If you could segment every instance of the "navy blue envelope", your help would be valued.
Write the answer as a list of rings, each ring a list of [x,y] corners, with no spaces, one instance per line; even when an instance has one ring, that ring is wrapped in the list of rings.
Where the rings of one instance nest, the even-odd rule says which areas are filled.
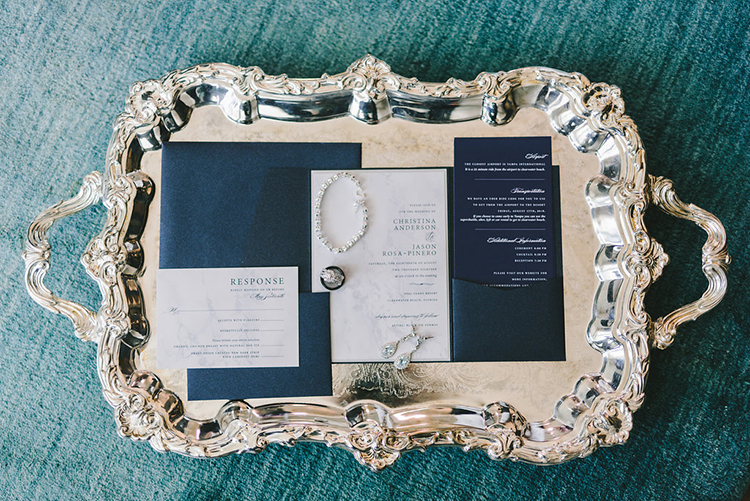
[[[161,181],[160,268],[204,268],[296,266],[299,272],[300,360],[297,368],[188,369],[188,400],[308,396],[331,394],[329,294],[311,292],[310,247],[310,170],[348,170],[361,168],[361,145],[356,143],[198,143],[168,142],[163,145]]]
[[[455,274],[452,280],[452,306],[453,362],[541,361],[565,361],[564,305],[563,298],[562,256],[558,166],[552,166],[552,223],[549,229],[553,235],[555,249],[552,278],[517,288],[493,287],[464,279]]]
[[[563,291],[563,277],[556,277],[548,281],[536,283],[529,286],[509,289],[492,287],[453,278],[453,361],[462,362],[539,361],[565,361],[564,312],[562,299]]]

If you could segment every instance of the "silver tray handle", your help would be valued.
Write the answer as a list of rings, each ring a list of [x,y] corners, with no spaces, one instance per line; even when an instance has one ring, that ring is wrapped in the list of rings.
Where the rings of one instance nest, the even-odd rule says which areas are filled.
[[[686,204],[680,200],[674,189],[673,182],[668,178],[649,176],[650,194],[651,201],[665,213],[680,218],[690,220],[703,229],[709,235],[702,249],[702,270],[708,281],[708,288],[698,300],[681,307],[654,322],[651,330],[652,344],[659,349],[667,348],[673,341],[678,327],[689,321],[693,321],[716,306],[724,297],[727,287],[727,270],[731,261],[726,244],[726,232],[720,221],[712,214],[693,204]]]
[[[74,325],[76,337],[86,341],[98,341],[102,331],[98,328],[98,315],[81,304],[55,296],[43,283],[50,265],[50,245],[46,235],[53,223],[57,220],[74,214],[98,202],[102,196],[103,176],[100,172],[94,171],[85,177],[78,193],[72,197],[58,203],[39,214],[29,228],[23,254],[25,265],[25,277],[27,289],[33,300],[45,308],[55,313],[62,314],[71,320]]]

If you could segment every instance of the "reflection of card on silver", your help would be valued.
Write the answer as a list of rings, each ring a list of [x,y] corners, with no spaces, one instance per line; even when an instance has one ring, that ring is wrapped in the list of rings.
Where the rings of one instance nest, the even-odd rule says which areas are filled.
[[[403,337],[415,324],[424,336],[431,336],[412,357],[414,361],[450,361],[450,332],[448,274],[447,182],[445,169],[375,170],[365,169],[356,171],[357,182],[330,182],[337,171],[312,171],[313,232],[311,236],[313,278],[311,286],[315,293],[329,290],[317,275],[331,265],[341,268],[346,276],[345,285],[330,292],[332,358],[333,362],[382,362],[381,348],[385,343]],[[362,209],[368,210],[366,233],[362,231]],[[328,247],[347,250],[333,253]],[[321,244],[321,233],[329,245]],[[358,236],[350,246],[353,234]],[[322,188],[325,196],[319,195]]]

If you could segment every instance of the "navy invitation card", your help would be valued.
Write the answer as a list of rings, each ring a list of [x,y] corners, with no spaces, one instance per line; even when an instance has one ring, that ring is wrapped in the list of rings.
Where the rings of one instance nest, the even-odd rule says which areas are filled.
[[[551,137],[532,137],[528,138],[455,138],[454,194],[454,273],[456,278],[489,285],[517,287],[555,277],[555,253],[552,196]]]
[[[565,359],[564,318],[560,234],[559,185],[558,173],[551,163],[551,137],[490,138],[456,138],[454,146],[453,223],[453,321],[454,361],[552,361]]]
[[[311,293],[310,246],[310,171],[328,169],[352,170],[361,167],[361,145],[354,143],[257,143],[167,142],[163,144],[161,182],[160,269],[294,267],[298,268],[299,300],[299,363],[297,367],[225,368],[188,369],[188,400],[310,396],[331,395],[331,379],[329,295]]]

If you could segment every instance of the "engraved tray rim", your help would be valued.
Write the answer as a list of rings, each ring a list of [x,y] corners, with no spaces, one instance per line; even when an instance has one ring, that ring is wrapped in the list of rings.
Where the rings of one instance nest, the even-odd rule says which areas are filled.
[[[78,195],[43,214],[31,226],[25,252],[28,292],[40,304],[72,319],[79,338],[98,342],[97,367],[106,400],[114,407],[119,435],[149,442],[154,449],[199,457],[262,451],[269,442],[292,445],[300,439],[348,448],[361,463],[376,471],[394,463],[403,452],[435,445],[458,445],[466,450],[483,449],[493,460],[506,458],[533,463],[557,463],[588,455],[598,448],[626,442],[632,426],[632,413],[642,405],[649,360],[649,341],[660,347],[670,344],[674,329],[658,336],[642,302],[649,285],[658,278],[669,257],[645,229],[642,216],[649,202],[659,203],[649,189],[669,189],[647,177],[644,150],[634,122],[626,115],[618,87],[588,81],[583,75],[539,67],[481,74],[470,82],[451,78],[444,83],[425,83],[393,73],[386,63],[368,55],[337,75],[306,79],[267,75],[256,67],[243,68],[223,63],[204,64],[131,85],[126,110],[116,118],[104,173],[90,173]],[[373,400],[358,400],[345,407],[284,402],[254,407],[242,401],[228,401],[212,420],[195,420],[185,415],[181,400],[152,373],[138,367],[137,351],[149,340],[148,323],[141,308],[138,275],[144,259],[140,239],[154,185],[139,168],[142,153],[158,149],[163,141],[186,124],[194,107],[218,105],[229,120],[245,125],[263,119],[310,121],[349,116],[373,126],[391,117],[426,123],[447,123],[479,119],[493,126],[508,123],[522,106],[544,110],[553,128],[569,139],[577,150],[598,155],[601,171],[588,185],[586,194],[600,246],[594,265],[599,283],[587,336],[590,345],[603,354],[601,371],[583,375],[570,393],[561,397],[550,420],[531,423],[508,402],[488,402],[483,408],[429,404],[397,410]],[[42,283],[49,263],[49,246],[44,235],[54,220],[97,202],[100,198],[107,209],[107,221],[81,257],[88,274],[99,284],[104,299],[98,312],[54,296]],[[725,268],[728,263],[722,226],[714,230],[719,265],[713,284],[708,310],[720,301],[726,286]]]

